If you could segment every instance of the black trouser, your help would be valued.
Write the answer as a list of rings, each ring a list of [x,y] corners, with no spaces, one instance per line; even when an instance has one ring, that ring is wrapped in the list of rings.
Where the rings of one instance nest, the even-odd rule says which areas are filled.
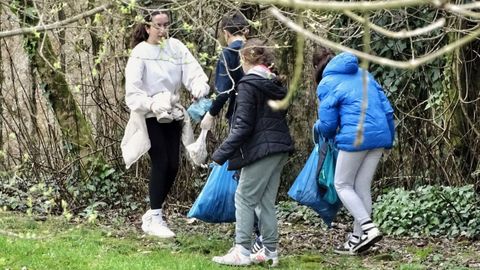
[[[151,172],[149,185],[150,205],[151,209],[160,209],[174,182],[179,168],[179,161],[180,145],[182,129],[182,121],[174,121],[170,123],[158,123],[156,118],[147,118],[146,122],[151,145],[149,152],[151,160]]]

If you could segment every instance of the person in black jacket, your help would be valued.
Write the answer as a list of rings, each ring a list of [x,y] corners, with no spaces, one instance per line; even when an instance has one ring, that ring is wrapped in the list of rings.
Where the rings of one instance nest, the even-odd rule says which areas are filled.
[[[235,246],[224,256],[213,257],[213,261],[218,263],[236,266],[271,261],[273,266],[278,265],[278,256],[277,247],[278,239],[277,220],[275,210],[275,202],[280,182],[280,175],[290,153],[294,150],[293,141],[290,135],[286,119],[286,110],[275,111],[266,103],[270,100],[280,100],[286,96],[286,90],[270,69],[273,63],[274,58],[272,50],[257,39],[251,39],[246,42],[241,52],[242,66],[246,74],[239,82],[237,86],[238,94],[232,119],[232,126],[228,137],[214,153],[212,157],[213,161],[219,164],[229,161],[229,170],[241,169],[239,182],[235,196],[236,218],[236,230]],[[257,206],[261,209],[260,216],[261,231],[264,247],[256,253],[250,254],[251,237],[254,221],[254,210]]]
[[[249,23],[244,15],[238,11],[223,16],[220,26],[223,31],[223,35],[228,46],[222,50],[216,65],[215,78],[215,89],[217,93],[208,112],[204,116],[201,122],[200,126],[202,130],[211,130],[214,119],[220,112],[228,101],[227,110],[225,116],[230,127],[237,93],[236,89],[239,81],[244,76],[244,72],[241,66],[240,59],[240,50],[243,46],[248,32]],[[252,247],[252,252],[258,252],[263,246],[262,237],[259,229],[260,225],[258,221],[259,209],[255,216],[254,230],[255,236],[255,241]]]

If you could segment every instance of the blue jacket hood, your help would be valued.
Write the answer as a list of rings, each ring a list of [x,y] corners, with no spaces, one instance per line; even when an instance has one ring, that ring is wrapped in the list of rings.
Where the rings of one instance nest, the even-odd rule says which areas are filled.
[[[332,74],[355,74],[358,70],[359,67],[358,62],[358,58],[354,55],[350,53],[346,52],[342,53],[341,53],[336,56],[328,63],[323,72],[323,77],[325,77]]]
[[[335,138],[335,143],[338,149],[345,151],[360,151],[378,148],[392,148],[395,131],[393,119],[393,109],[384,92],[380,85],[376,82],[373,76],[369,72],[367,79],[367,96],[368,104],[363,124],[363,142],[359,145],[354,145],[356,140],[360,117],[362,113],[362,108],[364,97],[362,70],[358,66],[358,61],[357,57],[350,53],[341,53],[332,59],[327,65],[323,73],[323,77],[317,88],[317,93],[320,102],[318,111],[319,119],[315,126],[316,132],[327,138]]]

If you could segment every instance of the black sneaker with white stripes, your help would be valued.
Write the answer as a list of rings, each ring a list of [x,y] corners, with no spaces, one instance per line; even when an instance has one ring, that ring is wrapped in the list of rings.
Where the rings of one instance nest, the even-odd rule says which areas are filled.
[[[347,238],[347,241],[341,245],[338,246],[334,248],[334,253],[340,254],[343,255],[355,255],[358,254],[352,251],[352,250],[355,245],[359,242],[359,236],[353,235],[354,234],[349,234]]]
[[[360,237],[359,241],[352,249],[352,251],[356,253],[360,253],[366,251],[376,243],[381,240],[383,236],[382,234],[376,226],[371,221],[363,224],[362,225],[363,234]]]

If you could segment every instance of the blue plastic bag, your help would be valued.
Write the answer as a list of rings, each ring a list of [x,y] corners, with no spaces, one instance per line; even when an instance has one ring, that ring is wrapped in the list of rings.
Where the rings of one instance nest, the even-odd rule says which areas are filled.
[[[235,205],[234,198],[238,182],[234,180],[235,171],[227,171],[228,163],[227,162],[221,166],[214,165],[205,185],[187,215],[190,218],[194,217],[203,221],[212,223],[233,222],[235,221]]]
[[[302,170],[295,180],[288,193],[290,197],[299,203],[310,207],[317,212],[326,224],[330,227],[332,222],[334,219],[342,204],[341,205],[340,199],[333,204],[331,204],[326,200],[324,198],[325,193],[321,191],[318,181],[317,169],[320,156],[319,145],[316,145],[312,152]],[[326,142],[320,142],[321,144]]]
[[[322,198],[331,204],[334,204],[339,201],[339,200],[334,184],[335,169],[337,152],[332,144],[323,142],[326,149],[325,153],[325,157],[321,165],[319,161],[321,168],[318,175],[318,183],[320,187]],[[320,150],[320,154],[322,153]]]
[[[207,112],[208,112],[212,104],[212,100],[207,98],[201,98],[196,101],[190,105],[187,111],[190,117],[194,122],[199,123],[202,118],[205,114]]]

